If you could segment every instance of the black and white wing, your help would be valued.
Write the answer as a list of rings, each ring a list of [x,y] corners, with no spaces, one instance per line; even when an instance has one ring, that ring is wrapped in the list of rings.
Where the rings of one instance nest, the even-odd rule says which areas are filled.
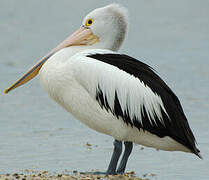
[[[198,156],[199,151],[195,145],[195,138],[190,128],[180,103],[177,97],[161,78],[155,73],[151,67],[129,56],[122,54],[117,54],[110,51],[92,51],[91,54],[87,53],[79,56],[76,61],[78,66],[80,79],[78,79],[91,95],[97,100],[101,107],[110,112],[117,117],[121,117],[126,124],[137,127],[140,131],[145,130],[160,137],[168,136],[187,147]],[[81,67],[78,63],[82,63]],[[88,81],[87,79],[83,77],[88,77]]]

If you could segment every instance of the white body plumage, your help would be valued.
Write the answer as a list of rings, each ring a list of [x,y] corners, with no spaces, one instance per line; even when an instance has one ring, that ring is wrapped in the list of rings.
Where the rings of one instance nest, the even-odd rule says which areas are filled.
[[[54,100],[62,106],[69,112],[89,127],[95,130],[114,137],[115,139],[123,141],[130,141],[147,146],[165,150],[171,150],[190,151],[186,147],[175,141],[172,138],[168,137],[161,138],[146,131],[140,131],[136,128],[126,124],[120,117],[119,119],[110,112],[100,106],[96,99],[96,86],[99,82],[103,90],[107,92],[110,104],[113,104],[114,98],[112,93],[116,88],[119,93],[118,97],[122,107],[126,107],[127,102],[132,116],[137,114],[139,119],[141,118],[140,105],[144,104],[151,117],[154,111],[160,116],[160,112],[158,112],[158,106],[162,106],[165,111],[161,98],[152,92],[149,87],[146,87],[143,83],[138,81],[135,77],[124,72],[113,66],[95,60],[85,56],[89,54],[102,53],[116,53],[108,50],[102,50],[96,49],[88,50],[78,53],[77,52],[75,47],[71,48],[67,48],[60,51],[50,58],[43,66],[40,71],[40,80],[43,87]],[[127,92],[130,96],[129,102],[123,97],[127,97]],[[138,95],[137,97],[131,97],[131,94]]]

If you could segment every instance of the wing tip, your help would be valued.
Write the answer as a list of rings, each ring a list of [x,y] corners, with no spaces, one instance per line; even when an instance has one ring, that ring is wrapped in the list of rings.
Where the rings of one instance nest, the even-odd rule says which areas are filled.
[[[193,153],[201,159],[203,160],[203,158],[201,154],[200,155],[200,150],[196,148]]]

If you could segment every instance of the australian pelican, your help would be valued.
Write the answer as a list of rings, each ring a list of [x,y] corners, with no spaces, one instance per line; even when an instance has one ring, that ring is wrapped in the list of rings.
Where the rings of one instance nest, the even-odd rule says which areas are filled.
[[[54,100],[74,116],[89,127],[97,131],[111,136],[115,139],[113,155],[106,173],[109,174],[124,173],[128,158],[131,153],[134,143],[146,146],[169,151],[180,151],[189,152],[201,157],[197,148],[195,138],[190,128],[180,103],[177,97],[161,78],[155,73],[151,67],[136,59],[126,55],[117,52],[124,40],[127,29],[127,10],[119,4],[111,4],[110,5],[96,9],[91,12],[85,17],[79,30],[78,30],[50,52],[34,66],[21,78],[9,88],[4,91],[6,93],[30,80],[38,74],[40,75],[40,80],[43,87]],[[122,152],[122,142],[124,142],[125,148],[123,156],[117,168],[119,158]]]

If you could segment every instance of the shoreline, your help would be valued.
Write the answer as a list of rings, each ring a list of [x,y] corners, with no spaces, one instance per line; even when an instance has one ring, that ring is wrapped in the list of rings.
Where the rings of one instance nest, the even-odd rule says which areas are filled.
[[[108,180],[106,179],[116,180],[120,179],[121,180],[150,180],[150,178],[155,176],[157,175],[153,174],[148,175],[146,174],[142,176],[144,177],[137,177],[135,172],[134,171],[123,174],[115,175],[97,175],[93,174],[94,172],[90,173],[84,172],[80,172],[74,171],[71,173],[65,173],[61,174],[51,173],[47,171],[34,171],[24,170],[26,171],[22,173],[6,174],[0,174],[0,180],[11,180],[15,179],[24,180],[90,180],[94,179]]]

